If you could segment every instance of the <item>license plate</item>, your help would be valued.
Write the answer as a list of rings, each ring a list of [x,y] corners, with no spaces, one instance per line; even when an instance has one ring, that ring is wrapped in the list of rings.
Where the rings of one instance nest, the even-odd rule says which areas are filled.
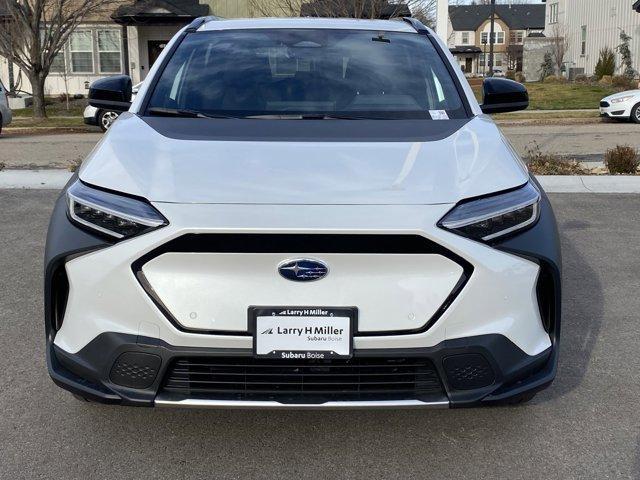
[[[254,356],[264,358],[297,359],[301,360],[316,359],[348,358],[352,357],[354,324],[357,316],[357,308],[327,307],[250,307],[249,312],[249,320],[254,333]]]

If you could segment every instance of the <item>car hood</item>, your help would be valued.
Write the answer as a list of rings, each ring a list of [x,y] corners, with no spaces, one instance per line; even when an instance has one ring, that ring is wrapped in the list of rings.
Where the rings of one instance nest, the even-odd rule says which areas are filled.
[[[616,93],[603,98],[603,101],[609,101],[613,99],[618,98],[629,96],[635,96],[640,97],[640,89],[636,90],[630,90]]]
[[[138,116],[126,114],[117,121],[85,161],[79,173],[81,180],[89,184],[145,198],[153,202],[239,204],[445,204],[523,185],[529,179],[526,169],[511,146],[491,119],[482,115],[467,122],[444,138],[431,141],[237,141],[178,139],[163,135]]]

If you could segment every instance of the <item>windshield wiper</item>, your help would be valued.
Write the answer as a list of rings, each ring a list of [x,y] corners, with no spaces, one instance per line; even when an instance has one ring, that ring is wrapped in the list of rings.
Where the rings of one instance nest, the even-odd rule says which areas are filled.
[[[335,113],[298,113],[262,114],[232,115],[221,113],[204,113],[196,110],[186,109],[179,109],[160,107],[152,107],[148,109],[149,114],[156,116],[191,118],[237,119],[287,120],[384,120],[389,118],[371,116],[370,117],[357,115]]]
[[[316,114],[312,113],[298,114],[288,114],[285,113],[281,114],[267,114],[249,115],[242,118],[249,119],[269,119],[292,120],[359,120],[376,119],[362,116],[339,114],[324,113]]]
[[[354,115],[342,114],[325,113],[323,114],[302,114],[301,117],[304,120],[362,120],[369,119],[371,118]]]
[[[243,118],[224,114],[216,114],[218,113],[211,114],[189,109],[178,109],[159,107],[152,107],[147,110],[151,115],[158,116],[189,118],[213,118],[232,119]]]

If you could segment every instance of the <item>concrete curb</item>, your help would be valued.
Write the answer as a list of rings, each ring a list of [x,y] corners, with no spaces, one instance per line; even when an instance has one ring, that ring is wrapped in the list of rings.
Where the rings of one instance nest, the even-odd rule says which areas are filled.
[[[605,175],[587,175],[585,176],[539,176],[537,177],[546,192],[551,193],[614,193],[635,194],[640,193],[640,176],[627,176],[619,175],[615,176]]]
[[[640,193],[640,176],[593,176],[541,176],[537,177],[547,193],[614,193],[635,194]],[[73,174],[69,171],[57,169],[29,170],[17,170],[7,169],[0,172],[0,189],[61,189]]]
[[[16,170],[9,169],[0,171],[0,189],[62,189],[72,175],[68,170],[56,169],[30,170]]]

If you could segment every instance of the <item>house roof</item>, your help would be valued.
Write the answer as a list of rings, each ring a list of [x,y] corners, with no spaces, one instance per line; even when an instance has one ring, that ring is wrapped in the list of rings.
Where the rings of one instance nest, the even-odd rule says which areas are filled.
[[[301,5],[300,17],[319,17],[334,16],[332,12],[336,13],[340,16],[355,18],[355,8],[346,4],[343,11],[335,12],[335,0],[311,0]],[[377,16],[380,19],[387,19],[401,17],[411,17],[411,12],[407,4],[403,2],[392,3],[387,1],[385,4],[378,4],[380,11]],[[370,19],[371,15],[367,10],[365,5],[361,17]]]
[[[496,5],[496,14],[501,20],[505,22],[510,29],[524,30],[532,28],[543,29],[545,26],[545,4],[517,4],[515,5]],[[460,6],[449,6],[449,12],[450,18],[454,31],[474,31],[478,29],[482,23],[490,18],[491,14],[491,5],[462,5]]]
[[[198,17],[208,15],[210,11],[210,6],[199,4],[198,0],[135,0],[133,3],[122,5],[113,13],[112,18],[115,22],[127,25],[135,24],[162,23],[186,23]]]

